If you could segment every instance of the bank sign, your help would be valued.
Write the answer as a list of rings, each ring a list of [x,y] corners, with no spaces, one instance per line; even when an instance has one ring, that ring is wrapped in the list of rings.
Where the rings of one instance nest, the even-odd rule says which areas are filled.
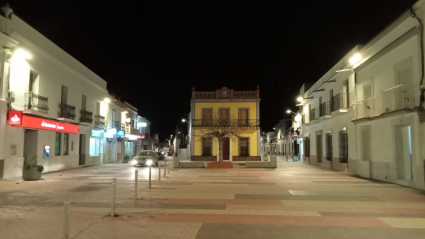
[[[14,111],[10,110],[8,116],[8,124],[10,125],[23,127],[27,128],[40,129],[61,132],[72,133],[77,134],[79,131],[79,127],[76,125],[49,120],[41,118],[33,117],[22,114],[22,111]]]

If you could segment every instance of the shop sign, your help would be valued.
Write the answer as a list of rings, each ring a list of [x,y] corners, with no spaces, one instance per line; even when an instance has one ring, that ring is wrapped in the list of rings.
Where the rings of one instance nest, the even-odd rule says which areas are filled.
[[[76,134],[79,132],[79,128],[77,125],[69,124],[51,120],[23,115],[21,111],[9,111],[8,122],[9,125],[22,126],[20,127],[39,129],[54,131],[61,132],[72,133]]]
[[[8,116],[8,124],[11,125],[21,125],[22,123],[22,111],[20,111],[10,110]]]
[[[125,136],[125,131],[118,131],[117,134],[118,137],[122,137]]]
[[[142,135],[138,135],[137,138],[140,139],[145,139],[145,135],[141,134]]]

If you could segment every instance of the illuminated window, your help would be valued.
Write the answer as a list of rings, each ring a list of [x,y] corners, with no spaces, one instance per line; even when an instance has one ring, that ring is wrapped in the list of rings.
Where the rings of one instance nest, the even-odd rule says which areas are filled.
[[[100,138],[94,137],[90,137],[90,151],[89,149],[90,156],[99,156],[100,154]]]

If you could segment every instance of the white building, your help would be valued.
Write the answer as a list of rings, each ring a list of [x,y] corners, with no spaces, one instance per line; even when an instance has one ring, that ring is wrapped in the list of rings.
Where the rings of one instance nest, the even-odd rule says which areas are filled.
[[[38,164],[44,166],[46,172],[76,167],[80,165],[91,165],[103,163],[104,144],[103,135],[104,121],[107,110],[107,103],[103,102],[107,95],[106,82],[15,15],[11,9],[3,6],[2,11],[7,18],[0,16],[0,80],[0,178],[18,177],[22,175],[23,157],[30,155],[36,155]]]
[[[304,94],[303,120],[302,133],[305,146],[304,151],[305,157],[308,163],[343,171],[353,174],[416,188],[425,189],[424,180],[424,165],[425,151],[423,145],[423,135],[425,131],[423,120],[423,103],[420,99],[421,89],[424,85],[422,72],[424,67],[421,37],[423,31],[417,19],[412,16],[411,12],[407,11],[382,32],[363,47],[356,47],[331,69]],[[418,17],[425,20],[425,0],[420,0],[413,7]]]

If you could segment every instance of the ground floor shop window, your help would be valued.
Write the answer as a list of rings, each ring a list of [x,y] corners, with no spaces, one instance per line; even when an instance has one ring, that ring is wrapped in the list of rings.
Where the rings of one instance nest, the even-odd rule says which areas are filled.
[[[239,138],[239,156],[249,156],[249,138]]]
[[[125,155],[127,155],[131,157],[132,156],[136,154],[135,151],[134,142],[130,141],[126,141],[125,144]]]
[[[55,138],[55,154],[56,156],[61,155],[60,148],[61,150],[61,133],[56,133]]]
[[[202,156],[212,156],[212,138],[202,138]]]
[[[64,134],[63,144],[63,148],[64,150],[63,155],[68,155],[68,148],[69,134]]]
[[[90,156],[99,156],[100,154],[100,138],[94,137],[90,137]]]

